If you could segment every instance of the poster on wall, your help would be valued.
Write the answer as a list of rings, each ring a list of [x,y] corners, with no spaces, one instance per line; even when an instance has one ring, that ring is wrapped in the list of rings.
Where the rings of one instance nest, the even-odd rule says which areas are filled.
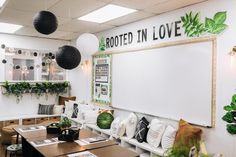
[[[101,54],[93,56],[93,72],[92,91],[92,101],[95,103],[102,104],[111,105],[111,63],[112,55],[110,54]]]

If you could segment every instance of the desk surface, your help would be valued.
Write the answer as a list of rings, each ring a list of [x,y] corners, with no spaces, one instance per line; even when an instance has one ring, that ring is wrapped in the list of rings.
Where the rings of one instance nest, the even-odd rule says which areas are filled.
[[[113,146],[109,146],[101,148],[90,150],[88,151],[90,152],[97,156],[98,157],[136,157],[140,156],[136,153],[132,151],[122,147],[118,145],[111,145]],[[60,156],[63,157],[69,157],[66,155]]]
[[[45,146],[34,147],[30,142],[32,141],[49,139],[50,138],[56,137],[56,135],[54,134],[47,134],[45,129],[43,130],[34,131],[24,132],[21,131],[20,128],[25,127],[30,127],[28,126],[20,126],[15,128],[15,130],[35,149],[42,155],[44,156],[51,157],[63,155],[73,153],[87,150],[91,150],[96,148],[100,148],[118,144],[114,141],[112,141],[110,140],[102,142],[90,144],[82,146],[74,142],[66,142],[54,144],[49,145]],[[81,131],[80,129],[79,139],[94,137],[98,136],[98,134],[96,134],[88,130],[86,130],[82,129]],[[23,148],[24,150],[24,145]]]

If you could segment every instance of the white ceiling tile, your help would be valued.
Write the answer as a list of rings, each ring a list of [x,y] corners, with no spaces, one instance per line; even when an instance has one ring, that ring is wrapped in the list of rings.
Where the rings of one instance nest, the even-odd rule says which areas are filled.
[[[6,7],[9,8],[11,8],[17,10],[29,12],[33,12],[35,13],[41,10],[48,10],[46,9],[54,5],[58,2],[60,1],[58,0],[9,0],[9,1]]]
[[[146,8],[145,11],[154,13],[159,14],[170,11],[178,9],[189,5],[205,1],[207,0],[170,0],[162,3],[160,3],[159,4]]]
[[[40,34],[38,35],[39,37],[52,38],[60,38],[67,35],[71,34],[71,32],[59,31],[55,31],[54,33],[47,35]]]
[[[39,34],[34,28],[30,27],[22,27],[21,29],[15,32],[15,34],[20,35],[34,36],[38,36]]]
[[[113,20],[105,23],[106,24],[112,25],[119,26],[133,22],[146,18],[150,17],[154,15],[153,13],[149,13],[142,11],[137,11],[139,12],[135,12],[127,16],[124,16]]]
[[[71,33],[62,37],[61,38],[65,40],[69,40],[76,39],[82,34],[83,34],[83,32],[80,32],[76,33]]]
[[[61,1],[56,4],[57,5],[52,6],[49,10],[53,12],[58,16],[67,18],[69,17],[73,18],[77,18],[86,14],[90,12],[106,5],[106,3],[100,1],[94,0],[61,0]]]
[[[116,26],[105,24],[101,24],[99,25],[94,27],[87,30],[86,32],[95,33],[101,32],[106,30],[114,28]]]
[[[150,6],[152,6],[156,4],[168,1],[171,1],[169,0],[144,0],[146,1],[142,0],[113,0],[112,3],[113,4],[119,5],[121,6],[130,8],[135,9],[142,9],[146,8]]]

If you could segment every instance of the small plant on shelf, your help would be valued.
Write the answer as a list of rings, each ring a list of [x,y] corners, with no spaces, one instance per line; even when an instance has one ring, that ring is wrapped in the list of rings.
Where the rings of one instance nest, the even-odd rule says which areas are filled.
[[[228,124],[226,126],[227,131],[231,134],[236,134],[236,95],[235,93],[232,97],[232,99],[230,105],[228,105],[224,106],[224,110],[226,111],[225,115],[222,118],[222,120],[226,121]]]

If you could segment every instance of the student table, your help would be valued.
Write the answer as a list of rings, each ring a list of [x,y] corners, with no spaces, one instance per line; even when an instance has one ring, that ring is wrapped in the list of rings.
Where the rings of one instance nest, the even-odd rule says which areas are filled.
[[[44,156],[49,157],[62,156],[68,154],[85,151],[93,151],[94,149],[98,150],[94,153],[99,153],[98,149],[102,149],[107,147],[110,146],[117,145],[116,141],[108,140],[96,143],[84,145],[79,145],[78,143],[74,142],[65,142],[47,145],[45,146],[41,146],[37,147],[32,144],[32,141],[49,139],[53,138],[57,138],[57,134],[47,134],[46,129],[37,130],[25,132],[21,129],[30,126],[19,126],[15,128],[16,132],[22,137],[22,142],[23,156],[27,157],[32,156],[36,157],[40,157]],[[82,139],[99,136],[98,135],[88,130],[82,129],[81,128],[79,136],[79,139]],[[133,155],[137,155],[137,154],[125,148],[119,147],[118,149],[121,151],[126,152],[131,155],[125,157],[134,157]],[[112,149],[104,149],[104,154],[108,153],[109,155],[113,150],[115,155],[117,151],[116,151]],[[32,125],[32,127],[33,127],[38,125]],[[110,156],[108,157],[112,157],[114,156]]]

